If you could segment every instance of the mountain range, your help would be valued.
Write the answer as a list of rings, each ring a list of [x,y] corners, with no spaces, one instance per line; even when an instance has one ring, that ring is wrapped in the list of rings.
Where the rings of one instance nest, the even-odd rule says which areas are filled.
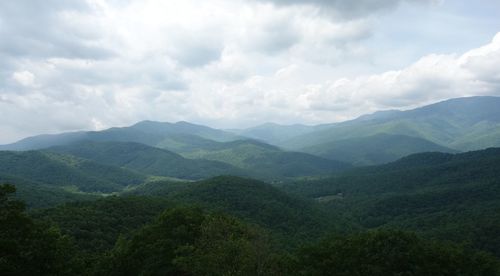
[[[137,143],[163,150],[163,163],[168,150],[171,164],[183,159],[200,159],[221,162],[226,164],[200,161],[192,168],[201,168],[203,162],[219,168],[218,174],[225,171],[240,175],[261,175],[261,179],[275,179],[286,177],[308,176],[336,172],[352,165],[357,166],[384,164],[414,153],[433,151],[452,153],[500,146],[500,98],[485,96],[453,99],[406,111],[391,110],[365,115],[350,121],[312,126],[300,125],[282,125],[271,123],[245,129],[222,130],[185,122],[167,123],[143,121],[129,127],[113,128],[101,131],[76,132],[29,137],[12,144],[0,146],[0,150],[22,151],[43,149],[59,146],[74,146],[83,142],[106,143]],[[182,179],[197,178],[186,173],[180,174]],[[161,172],[174,178],[180,175]],[[112,165],[124,165],[119,162]],[[151,154],[155,150],[149,149]]]
[[[370,155],[377,154],[385,155],[389,152],[394,154],[393,158],[382,158],[383,161],[393,161],[410,153],[426,151],[467,151],[500,146],[500,97],[471,97],[453,99],[406,111],[385,111],[363,116],[351,121],[319,126],[318,128],[307,133],[291,137],[277,145],[287,149],[312,153],[327,157],[331,157],[337,154],[341,156],[346,153],[337,151],[349,148],[357,149],[358,152],[346,159],[342,158],[336,158],[342,161],[353,160],[358,163],[366,165],[377,164],[376,159],[370,158]],[[392,143],[396,140],[408,140],[408,137],[419,138],[412,141]],[[354,159],[353,156],[359,156],[359,148],[369,149],[361,152],[362,156]],[[384,147],[376,147],[382,140],[387,140]],[[401,150],[401,143],[406,144],[404,148],[408,151]],[[381,138],[380,134],[387,135]]]

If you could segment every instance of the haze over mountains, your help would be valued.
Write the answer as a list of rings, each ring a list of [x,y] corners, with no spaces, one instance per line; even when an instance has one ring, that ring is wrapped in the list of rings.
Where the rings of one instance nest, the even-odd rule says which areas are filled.
[[[285,164],[284,160],[300,160],[311,163],[329,163],[324,159],[318,159],[311,155],[354,165],[367,165],[387,163],[410,154],[429,151],[458,152],[500,146],[500,97],[470,97],[453,99],[407,111],[384,111],[362,116],[351,121],[313,126],[268,124],[241,130],[220,130],[185,122],[167,123],[144,121],[129,127],[113,128],[102,131],[79,132],[29,137],[13,144],[0,146],[1,150],[33,150],[73,144],[82,141],[105,142],[134,142],[171,151],[191,159],[206,159],[223,162],[239,168],[249,170],[264,169],[268,166],[255,167],[255,163],[273,156],[275,160],[270,162]],[[314,173],[332,171],[345,166],[339,163],[327,166]],[[282,169],[281,175],[290,175],[287,170],[294,171],[293,167]],[[307,175],[307,173],[296,173],[292,176]],[[297,152],[292,154],[287,151]]]

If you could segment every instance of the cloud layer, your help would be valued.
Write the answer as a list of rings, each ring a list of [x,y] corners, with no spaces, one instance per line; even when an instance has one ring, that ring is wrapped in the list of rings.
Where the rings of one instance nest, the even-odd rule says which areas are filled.
[[[19,1],[0,1],[0,4],[0,143],[10,142],[28,135],[85,129],[101,129],[105,127],[127,125],[143,119],[170,121],[185,120],[225,127],[247,126],[270,121],[285,123],[324,123],[346,119],[379,109],[406,108],[452,97],[471,95],[499,95],[500,34],[485,46],[460,54],[428,54],[412,64],[402,64],[395,70],[385,72],[378,69],[388,67],[376,57],[380,54],[372,42],[379,34],[378,23],[381,17],[396,13],[399,5],[411,5],[424,11],[431,8],[413,4],[413,0],[342,1],[218,0],[203,1],[183,0],[106,1],[102,0],[74,1]]]
[[[358,17],[363,17],[378,12],[390,10],[395,8],[400,4],[404,2],[412,2],[420,4],[435,3],[440,3],[436,0],[359,0],[355,1],[349,0],[255,0],[258,1],[272,3],[279,6],[291,6],[295,5],[302,6],[311,6],[316,8],[323,13],[331,15],[338,19],[342,19],[347,20]]]

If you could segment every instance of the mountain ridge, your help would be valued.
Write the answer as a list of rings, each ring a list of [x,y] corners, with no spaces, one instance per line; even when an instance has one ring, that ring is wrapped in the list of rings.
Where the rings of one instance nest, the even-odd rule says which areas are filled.
[[[429,151],[451,152],[476,150],[491,147],[500,146],[500,97],[485,96],[451,99],[405,111],[395,110],[386,110],[364,115],[349,121],[311,126],[301,124],[283,125],[268,123],[245,129],[225,131],[182,121],[176,123],[147,121],[142,121],[128,127],[112,128],[100,131],[77,132],[29,137],[12,144],[0,146],[0,150],[24,150],[39,149],[89,140],[97,142],[134,142],[172,151],[190,158],[203,158],[221,161],[234,165],[244,166],[241,162],[235,163],[239,155],[248,153],[239,152],[239,147],[246,142],[249,151],[251,142],[255,144],[256,155],[264,146],[270,150],[308,153],[324,158],[362,165],[378,164],[393,161],[408,154]],[[229,150],[221,155],[224,148]],[[218,157],[214,151],[220,151]]]

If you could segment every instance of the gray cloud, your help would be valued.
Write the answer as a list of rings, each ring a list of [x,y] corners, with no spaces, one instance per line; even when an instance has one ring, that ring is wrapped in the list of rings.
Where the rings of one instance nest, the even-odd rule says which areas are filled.
[[[183,0],[97,0],[55,0],[39,1],[18,0],[0,2],[0,143],[10,142],[25,135],[127,125],[145,119],[168,121],[184,120],[233,127],[272,121],[284,123],[324,123],[351,118],[359,114],[386,108],[403,108],[445,98],[481,94],[494,94],[500,92],[499,57],[499,38],[481,50],[476,49],[465,55],[429,55],[412,64],[374,60],[373,56],[399,48],[401,42],[380,32],[379,17],[369,15],[390,10],[404,2],[417,2],[417,0],[304,1],[294,0],[221,0],[211,1]],[[381,40],[390,47],[372,49]],[[400,70],[383,72],[393,67]]]
[[[171,40],[171,46],[167,48],[167,53],[181,64],[188,67],[201,67],[219,59],[223,50],[222,41],[218,41],[209,34],[197,33],[190,33],[188,30],[181,34],[176,30],[177,35],[170,33]]]
[[[303,5],[318,7],[320,11],[332,15],[338,19],[350,19],[369,15],[378,12],[393,9],[403,2],[409,2],[420,3],[433,2],[433,0],[252,0],[255,1],[272,3],[280,6]]]
[[[5,55],[18,57],[39,58],[61,57],[70,58],[101,59],[110,57],[114,55],[113,50],[98,44],[100,38],[98,30],[90,28],[72,25],[68,19],[80,13],[91,12],[92,8],[86,1],[69,0],[65,1],[50,0],[46,1],[35,1],[21,0],[19,1],[0,1],[0,37],[4,38],[0,44],[0,52]]]
[[[293,21],[282,19],[280,19],[275,21],[266,23],[252,35],[248,38],[253,41],[248,41],[247,44],[250,48],[264,53],[271,54],[276,54],[284,50],[288,49],[299,42],[301,38],[299,33],[293,26]]]

